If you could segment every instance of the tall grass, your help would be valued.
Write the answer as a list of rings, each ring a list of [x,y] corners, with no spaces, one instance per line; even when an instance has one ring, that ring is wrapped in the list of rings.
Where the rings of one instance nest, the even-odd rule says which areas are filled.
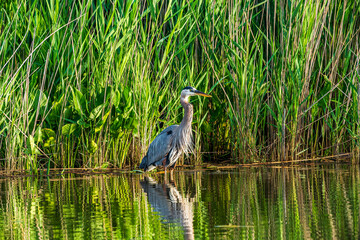
[[[360,1],[202,1],[198,0],[172,1],[82,1],[46,0],[22,1],[8,1],[0,3],[0,149],[1,167],[9,169],[24,169],[35,170],[44,167],[120,167],[137,165],[151,140],[166,126],[181,122],[182,109],[179,103],[179,93],[183,87],[190,85],[213,95],[212,100],[193,98],[195,113],[193,126],[195,133],[196,154],[186,161],[198,165],[204,158],[212,161],[229,154],[239,162],[267,161],[331,155],[348,152],[358,157],[360,72],[359,65],[359,49]]]

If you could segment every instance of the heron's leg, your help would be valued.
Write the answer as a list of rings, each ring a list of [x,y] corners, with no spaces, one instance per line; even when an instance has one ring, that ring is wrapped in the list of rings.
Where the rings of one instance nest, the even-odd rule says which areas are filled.
[[[173,173],[174,169],[173,167],[170,171],[170,181],[173,182],[174,182],[173,177]]]
[[[173,172],[176,166],[176,162],[172,165],[171,169],[170,176],[171,179],[170,179],[173,183]]]
[[[166,157],[162,162],[162,164],[165,170],[166,161]]]
[[[165,169],[164,182],[167,183],[168,181],[167,180],[166,167]]]
[[[164,170],[165,174],[165,182],[166,180],[166,158],[165,158],[162,163],[163,163]]]

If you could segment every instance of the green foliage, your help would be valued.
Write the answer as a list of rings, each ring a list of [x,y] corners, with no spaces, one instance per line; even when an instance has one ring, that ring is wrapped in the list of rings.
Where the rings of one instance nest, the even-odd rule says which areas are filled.
[[[36,1],[5,1],[0,4],[0,96],[0,159],[6,159],[1,168],[30,169],[30,165],[44,167],[44,158],[51,159],[51,167],[100,167],[105,163],[116,167],[137,166],[151,141],[166,126],[179,123],[183,115],[178,96],[182,88],[189,85],[211,94],[213,99],[193,98],[195,112],[193,126],[195,133],[196,154],[187,160],[198,165],[204,158],[211,161],[230,154],[239,162],[270,161],[274,159],[297,159],[351,152],[356,156],[359,152],[359,97],[360,89],[359,49],[360,4],[359,0],[347,2],[326,0],[322,1],[199,1],[72,1],[58,0]],[[29,164],[27,157],[33,158],[33,163]]]

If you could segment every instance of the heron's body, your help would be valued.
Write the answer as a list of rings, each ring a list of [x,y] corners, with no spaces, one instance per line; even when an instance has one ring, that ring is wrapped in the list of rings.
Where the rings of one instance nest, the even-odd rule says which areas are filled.
[[[145,171],[149,171],[159,166],[164,166],[165,169],[169,167],[173,169],[175,166],[178,159],[181,155],[183,153],[191,152],[193,148],[191,123],[193,116],[193,106],[189,102],[189,96],[200,95],[208,97],[210,96],[195,89],[191,87],[185,87],[181,94],[181,104],[184,109],[184,116],[180,125],[173,125],[168,127],[159,134],[151,143],[148,149],[147,153],[143,159],[139,167]]]

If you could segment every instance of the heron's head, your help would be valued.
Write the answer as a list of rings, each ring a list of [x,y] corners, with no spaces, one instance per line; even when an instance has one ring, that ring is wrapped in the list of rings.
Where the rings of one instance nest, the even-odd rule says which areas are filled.
[[[188,86],[184,88],[181,93],[181,100],[188,103],[189,101],[189,97],[192,96],[198,95],[201,96],[207,97],[211,97],[211,95],[209,95],[197,90],[198,89],[196,89],[192,87]]]

